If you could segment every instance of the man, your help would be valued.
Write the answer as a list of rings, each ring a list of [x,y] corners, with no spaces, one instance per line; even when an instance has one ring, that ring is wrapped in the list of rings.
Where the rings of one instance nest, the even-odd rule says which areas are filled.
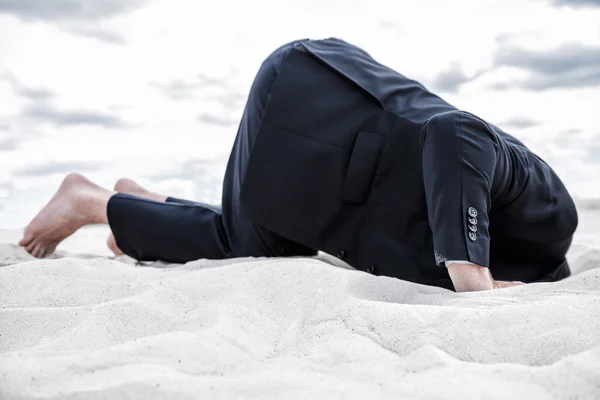
[[[85,224],[108,223],[115,237],[110,247],[140,260],[161,260],[178,263],[203,258],[221,259],[230,257],[314,255],[318,249],[334,255],[362,271],[462,291],[485,290],[531,282],[559,280],[570,275],[565,256],[577,225],[577,213],[571,197],[551,168],[516,139],[470,113],[457,110],[419,84],[374,61],[365,51],[338,39],[296,41],[280,47],[263,63],[252,86],[225,175],[221,208],[168,197],[148,191],[127,180],[121,180],[114,191],[103,189],[76,173],[67,177],[53,199],[27,227],[20,244],[38,258],[52,252],[59,242]]]

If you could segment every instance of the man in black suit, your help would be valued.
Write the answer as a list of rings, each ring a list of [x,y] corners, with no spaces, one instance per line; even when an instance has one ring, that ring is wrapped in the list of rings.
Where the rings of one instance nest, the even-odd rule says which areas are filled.
[[[38,258],[52,252],[58,243],[84,224],[108,222],[113,233],[111,248],[140,260],[184,262],[202,258],[215,259],[250,256],[308,256],[322,250],[365,272],[463,291],[482,290],[542,281],[555,281],[570,275],[565,256],[577,225],[577,213],[571,197],[552,169],[518,140],[472,114],[458,110],[417,83],[376,62],[365,51],[338,39],[296,41],[282,46],[264,61],[252,86],[226,172],[221,208],[151,193],[129,180],[119,180],[114,192],[104,189],[75,173],[67,177],[52,200],[29,225],[20,244]]]

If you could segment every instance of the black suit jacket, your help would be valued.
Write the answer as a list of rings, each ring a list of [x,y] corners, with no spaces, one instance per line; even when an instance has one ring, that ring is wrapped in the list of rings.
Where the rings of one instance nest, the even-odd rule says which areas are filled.
[[[420,283],[452,288],[446,268],[435,262],[433,236],[437,233],[436,246],[451,249],[452,258],[467,260],[490,268],[497,279],[516,279],[528,282],[559,279],[570,274],[564,256],[577,222],[575,208],[569,194],[553,171],[521,143],[495,126],[480,121],[500,139],[498,149],[514,168],[502,173],[491,194],[465,188],[457,210],[462,216],[447,215],[451,227],[473,206],[478,209],[483,225],[479,228],[480,241],[469,240],[468,231],[461,221],[452,232],[432,232],[438,221],[428,221],[427,194],[423,180],[422,129],[431,118],[456,109],[417,83],[378,63],[362,50],[339,39],[300,42],[289,52],[279,70],[250,158],[241,193],[243,208],[256,222],[277,234],[306,246],[338,256],[357,269]],[[487,196],[492,199],[490,208],[484,200]]]

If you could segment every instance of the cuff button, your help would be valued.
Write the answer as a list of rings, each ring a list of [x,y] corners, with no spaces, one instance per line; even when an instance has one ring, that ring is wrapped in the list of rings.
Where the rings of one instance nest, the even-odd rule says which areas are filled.
[[[468,227],[471,232],[477,232],[477,227],[474,225],[469,225]]]
[[[468,236],[471,241],[475,241],[477,240],[477,236],[476,233],[472,232],[469,232]]]
[[[474,207],[470,207],[468,210],[468,214],[469,216],[474,218],[477,217],[478,213],[476,209]]]
[[[472,218],[468,218],[469,223],[473,225],[476,225],[478,221],[477,218],[473,217]]]

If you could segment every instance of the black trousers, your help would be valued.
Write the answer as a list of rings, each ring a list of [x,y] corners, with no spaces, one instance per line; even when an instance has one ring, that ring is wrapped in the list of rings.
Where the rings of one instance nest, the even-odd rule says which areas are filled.
[[[107,208],[108,222],[120,249],[126,254],[140,261],[161,261],[181,263],[204,258],[213,259],[254,256],[270,256],[315,255],[316,251],[276,235],[250,220],[241,208],[240,195],[241,186],[254,140],[262,120],[271,89],[277,76],[278,69],[290,48],[297,42],[292,42],[281,47],[268,57],[260,68],[250,91],[224,178],[221,207],[184,200],[170,197],[163,203],[124,194],[116,194],[109,200]]]

